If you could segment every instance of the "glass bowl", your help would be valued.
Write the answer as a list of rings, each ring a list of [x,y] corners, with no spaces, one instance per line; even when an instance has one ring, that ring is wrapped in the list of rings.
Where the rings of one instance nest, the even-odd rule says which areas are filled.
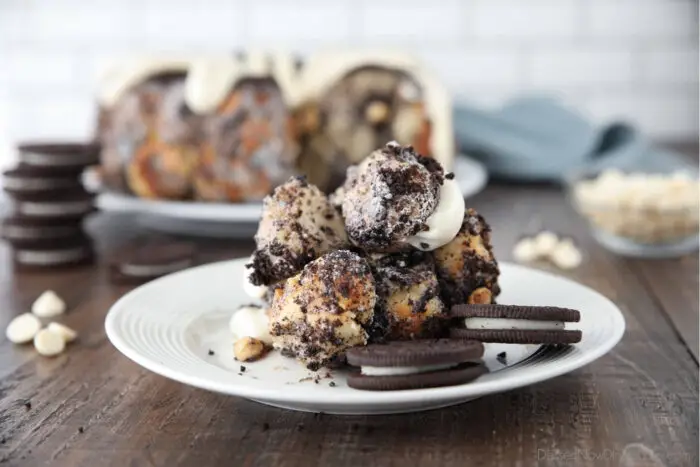
[[[697,172],[668,173],[660,172],[625,172],[614,170],[582,171],[569,175],[566,180],[568,198],[576,210],[587,222],[595,239],[604,247],[615,253],[631,257],[658,258],[681,256],[698,249],[700,197],[697,181]]]

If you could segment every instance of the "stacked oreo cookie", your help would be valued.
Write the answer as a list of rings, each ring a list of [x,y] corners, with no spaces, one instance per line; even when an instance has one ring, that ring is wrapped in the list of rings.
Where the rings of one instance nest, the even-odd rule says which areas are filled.
[[[95,144],[25,144],[19,146],[19,165],[3,173],[3,188],[13,201],[13,211],[2,220],[1,237],[12,245],[15,264],[24,268],[38,268],[81,264],[90,261],[93,257],[92,243],[83,228],[83,219],[95,210],[93,196],[83,186],[81,176],[84,168],[98,163],[99,146]]]

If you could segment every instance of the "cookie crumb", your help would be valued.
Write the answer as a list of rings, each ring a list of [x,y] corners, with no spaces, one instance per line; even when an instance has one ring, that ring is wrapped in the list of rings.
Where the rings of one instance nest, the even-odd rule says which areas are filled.
[[[264,432],[269,430],[270,428],[270,427],[269,423],[266,422],[262,424],[262,431]]]
[[[336,383],[334,381],[330,381],[332,382],[329,382],[329,386],[332,387],[336,387]]]
[[[497,355],[497,361],[502,364],[505,365],[507,365],[507,356],[506,352],[502,352],[498,354]]]
[[[24,403],[25,408],[28,410],[30,410],[32,407],[31,401],[27,400]]]
[[[448,172],[450,173],[445,174],[444,178],[448,180],[451,180],[455,178],[455,174],[452,172]]]
[[[246,371],[246,367],[242,365],[240,367],[240,372],[242,373]]]
[[[80,426],[78,429],[79,434],[80,433],[84,433],[84,427]]]
[[[215,352],[213,350],[209,349],[208,351],[208,355],[210,356],[215,355]]]

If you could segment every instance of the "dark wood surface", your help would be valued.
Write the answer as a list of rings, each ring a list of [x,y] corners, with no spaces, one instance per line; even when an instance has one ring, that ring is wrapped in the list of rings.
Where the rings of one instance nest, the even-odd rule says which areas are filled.
[[[508,186],[495,184],[469,202],[493,224],[495,249],[500,259],[509,261],[511,246],[520,235],[545,227],[575,238],[585,251],[586,261],[579,269],[562,273],[606,295],[622,308],[628,326],[623,340],[612,352],[586,367],[553,380],[441,410],[406,415],[341,417],[287,411],[184,386],[146,371],[118,353],[107,340],[102,326],[106,310],[129,288],[110,285],[104,264],[71,270],[34,274],[13,272],[5,247],[0,252],[0,326],[2,330],[14,315],[28,311],[33,300],[46,289],[56,290],[67,302],[70,310],[63,321],[78,330],[81,338],[62,355],[52,359],[37,356],[31,347],[14,346],[0,336],[0,462],[8,465],[131,466],[289,465],[378,466],[551,465],[698,466],[698,254],[672,260],[640,261],[612,256],[594,243],[584,223],[574,214],[558,188],[542,186]],[[101,252],[108,253],[137,233],[130,218],[101,215],[89,222]],[[199,242],[203,262],[250,254],[253,243],[204,240]]]

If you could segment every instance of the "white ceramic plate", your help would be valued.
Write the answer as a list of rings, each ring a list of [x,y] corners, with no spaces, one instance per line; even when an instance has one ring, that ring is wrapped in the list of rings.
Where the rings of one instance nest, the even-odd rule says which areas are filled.
[[[112,192],[103,192],[97,198],[97,206],[104,211],[131,212],[141,215],[140,222],[148,227],[159,230],[211,236],[238,237],[247,237],[254,233],[261,214],[261,203],[238,204],[234,203],[209,203],[190,201],[183,202],[171,201],[147,200],[124,194]],[[465,198],[472,196],[483,189],[487,181],[487,171],[481,163],[460,154],[455,161],[455,177]],[[99,190],[99,182],[94,172],[86,176],[86,184],[96,191]],[[239,228],[231,229],[232,224],[236,224]]]
[[[479,397],[543,381],[582,367],[609,351],[623,336],[625,324],[621,313],[613,303],[593,290],[566,279],[524,267],[502,263],[502,288],[501,303],[529,305],[556,305],[581,309],[582,319],[576,326],[584,332],[580,344],[564,348],[488,343],[484,359],[491,372],[471,383],[457,386],[416,390],[381,392],[360,391],[347,387],[343,370],[320,371],[318,384],[308,377],[315,376],[294,360],[273,352],[258,362],[246,364],[246,372],[240,373],[240,363],[233,359],[233,339],[228,326],[229,318],[237,306],[251,301],[238,286],[247,260],[240,259],[202,266],[164,277],[137,288],[120,299],[110,310],[106,319],[107,336],[119,351],[143,367],[168,378],[196,387],[253,400],[266,404],[296,410],[344,414],[374,414],[419,411],[457,404]],[[496,359],[497,354],[506,351],[507,367]],[[208,356],[210,348],[216,354]]]

